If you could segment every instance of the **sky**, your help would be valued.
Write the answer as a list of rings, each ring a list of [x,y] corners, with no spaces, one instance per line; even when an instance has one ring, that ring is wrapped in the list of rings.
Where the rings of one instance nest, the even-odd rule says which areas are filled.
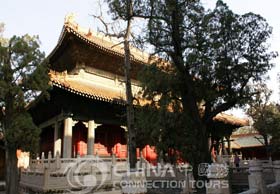
[[[97,28],[97,22],[91,15],[92,13],[96,13],[99,8],[96,0],[49,0],[45,1],[41,0],[0,0],[0,22],[5,22],[5,29],[4,36],[9,37],[13,35],[23,35],[27,33],[31,35],[39,35],[41,42],[41,49],[47,54],[49,54],[55,46],[63,26],[64,18],[68,13],[76,13],[76,20],[82,27],[90,27],[96,30]],[[280,1],[274,0],[223,0],[235,13],[242,14],[249,12],[253,12],[259,14],[264,17],[273,28],[273,34],[270,41],[271,45],[271,50],[278,51],[280,54],[280,13],[279,9],[280,5]],[[269,88],[273,90],[272,101],[279,102],[279,85],[277,82],[277,73],[280,73],[280,56],[273,61],[276,66],[267,74],[271,77],[267,82]],[[216,1],[214,0],[202,0],[203,4],[208,8],[214,8]],[[242,115],[242,111],[237,110],[233,113]]]

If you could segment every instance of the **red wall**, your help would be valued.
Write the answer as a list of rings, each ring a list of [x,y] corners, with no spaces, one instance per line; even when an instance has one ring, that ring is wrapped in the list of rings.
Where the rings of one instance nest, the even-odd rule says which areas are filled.
[[[125,130],[120,127],[111,125],[103,125],[98,127],[95,131],[95,135],[94,154],[96,153],[103,156],[109,156],[114,152],[118,158],[127,158],[127,154],[126,135]],[[86,126],[82,122],[78,122],[73,128],[72,137],[72,157],[76,157],[78,153],[81,157],[87,154],[87,142],[88,130]],[[53,151],[54,141],[54,129],[51,127],[47,127],[42,130],[41,134],[40,147],[40,151],[45,153],[46,158],[49,151]],[[142,149],[143,157],[148,161],[155,164],[157,161],[157,156],[155,147],[147,145]],[[62,146],[63,144],[63,129],[60,129],[61,134],[59,134],[62,140]],[[138,147],[137,152],[137,157],[140,157],[140,152]]]

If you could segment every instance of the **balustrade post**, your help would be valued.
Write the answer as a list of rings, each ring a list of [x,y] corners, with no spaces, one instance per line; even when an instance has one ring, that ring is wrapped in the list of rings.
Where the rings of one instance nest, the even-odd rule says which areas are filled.
[[[44,163],[45,157],[45,153],[43,152],[42,151],[41,155],[40,168],[43,169],[44,169],[45,165]]]
[[[55,166],[56,170],[60,169],[61,168],[61,164],[60,153],[59,151],[56,152],[55,161]]]
[[[259,191],[260,193],[261,194],[267,194],[266,188],[266,184],[263,177],[263,170],[262,165],[259,161],[255,160],[251,160],[250,162],[249,160],[249,171],[250,175],[248,176],[249,184],[249,189],[255,189]]]
[[[40,166],[40,158],[38,152],[36,155],[36,161],[34,165],[35,171],[39,171],[38,170]]]
[[[192,173],[192,169],[188,167],[185,170],[185,174],[183,175],[185,175],[184,179],[185,183],[184,187],[181,192],[180,194],[189,194],[193,193],[193,189],[195,188],[192,188],[192,185],[194,185],[190,183],[194,183],[194,179]]]
[[[144,152],[140,151],[140,167],[141,169],[146,168],[144,166],[144,162],[143,153]]]
[[[111,170],[111,179],[113,182],[114,177],[116,162],[116,157],[114,153],[112,153],[112,157]]]
[[[279,184],[280,186],[280,160],[277,160],[273,162],[273,169],[275,178],[275,182]]]
[[[115,165],[116,163],[116,156],[113,152],[112,154],[112,165]]]
[[[51,163],[52,155],[50,150],[48,153],[48,168],[51,168]]]
[[[47,168],[45,168],[43,172],[44,173],[43,177],[44,175],[43,182],[43,190],[46,190],[48,188],[50,175],[50,170]]]

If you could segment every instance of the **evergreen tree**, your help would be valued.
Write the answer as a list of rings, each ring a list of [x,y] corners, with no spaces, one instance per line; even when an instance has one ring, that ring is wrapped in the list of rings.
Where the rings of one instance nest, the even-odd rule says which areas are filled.
[[[244,105],[251,97],[255,89],[249,86],[254,82],[260,82],[264,80],[264,75],[272,66],[271,59],[275,58],[278,54],[270,51],[267,41],[273,31],[264,18],[257,14],[249,13],[242,15],[234,14],[223,1],[218,1],[214,10],[205,10],[199,1],[173,0],[150,0],[150,18],[148,28],[148,42],[154,46],[156,54],[165,59],[168,63],[148,65],[140,77],[144,87],[144,96],[153,101],[152,106],[182,114],[174,120],[167,119],[165,115],[157,118],[159,123],[174,122],[173,127],[174,131],[180,129],[180,137],[177,142],[183,139],[179,146],[183,152],[183,156],[194,165],[194,174],[197,175],[197,165],[202,162],[209,162],[210,156],[208,141],[210,134],[213,119],[217,114],[235,107]],[[163,124],[164,129],[169,125]]]
[[[149,19],[146,39],[142,38],[154,47],[156,55],[163,59],[161,63],[156,63],[152,65],[147,65],[139,77],[143,84],[144,91],[143,96],[152,102],[145,110],[151,111],[148,115],[140,111],[141,118],[137,118],[139,125],[138,129],[140,134],[151,133],[154,142],[158,142],[157,148],[163,147],[167,152],[166,147],[177,148],[182,152],[182,156],[193,164],[194,174],[197,178],[197,167],[200,162],[210,162],[210,155],[208,141],[214,117],[219,113],[238,106],[242,106],[249,101],[255,89],[249,86],[255,82],[260,82],[264,80],[264,76],[272,67],[271,59],[276,57],[278,53],[270,52],[267,41],[273,31],[264,18],[259,15],[252,13],[241,15],[233,13],[226,4],[219,0],[214,10],[205,10],[199,0],[148,0],[134,2],[132,17],[140,17]],[[126,1],[112,1],[113,11],[116,17],[123,17],[124,9]],[[150,117],[155,110],[158,115]]]
[[[3,128],[6,153],[6,194],[14,194],[18,193],[18,174],[16,150],[18,149],[27,150],[34,150],[37,146],[40,131],[35,125],[31,117],[27,111],[27,107],[30,102],[43,91],[46,91],[48,84],[48,78],[47,67],[44,61],[44,54],[39,49],[39,41],[38,36],[32,36],[26,35],[19,37],[18,35],[6,40],[1,34],[0,45],[0,108],[1,112],[0,117],[0,122]]]

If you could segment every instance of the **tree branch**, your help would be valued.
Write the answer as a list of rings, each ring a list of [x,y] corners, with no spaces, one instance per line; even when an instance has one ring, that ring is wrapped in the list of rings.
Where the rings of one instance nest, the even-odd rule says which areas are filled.
[[[237,101],[238,100],[234,99],[233,100],[222,104],[217,107],[212,111],[210,113],[210,110],[208,115],[205,115],[205,122],[207,123],[212,122],[212,119],[218,114],[224,111],[229,110],[229,109],[234,107],[236,105]]]

